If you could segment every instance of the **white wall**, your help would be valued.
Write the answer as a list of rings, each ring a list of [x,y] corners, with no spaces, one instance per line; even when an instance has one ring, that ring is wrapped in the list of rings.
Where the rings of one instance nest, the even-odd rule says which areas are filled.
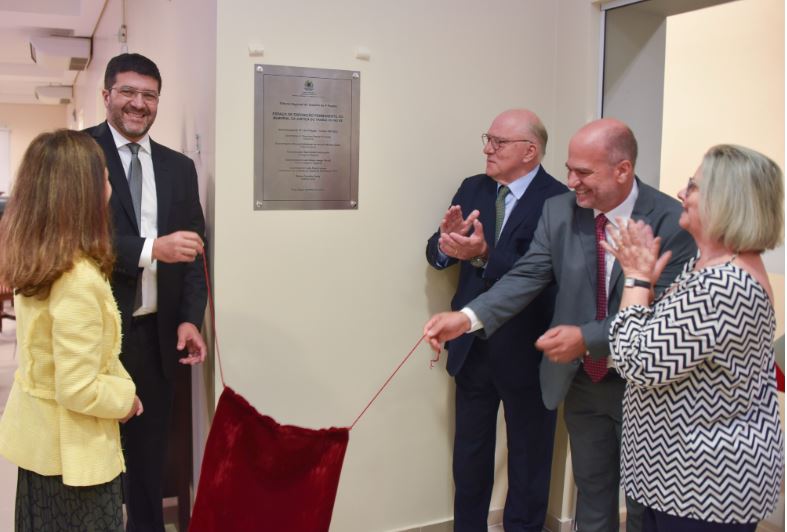
[[[218,5],[216,192],[216,291],[226,380],[262,412],[284,423],[316,428],[348,425],[418,338],[429,314],[447,308],[456,277],[429,269],[423,249],[462,178],[484,170],[479,136],[499,111],[525,105],[540,114],[552,136],[545,167],[562,177],[568,136],[594,113],[597,10],[586,1],[504,0],[492,6],[470,0],[419,2],[339,0],[328,4],[314,0],[291,4],[268,1],[241,0]],[[451,449],[453,385],[442,364],[430,371],[426,366],[431,353],[422,346],[352,432],[331,527],[335,530],[391,530],[449,519],[452,513]],[[253,67],[256,63],[361,71],[360,168],[358,211],[253,211]],[[247,51],[250,41],[264,47],[264,58],[249,58]],[[353,51],[363,45],[372,53],[369,61],[355,60]],[[495,504],[501,506],[499,485]]]
[[[0,191],[8,194],[25,151],[30,143],[38,134],[67,126],[66,105],[14,104],[0,103],[0,127],[9,130],[10,144],[9,157],[10,155],[9,182],[0,182]]]
[[[461,178],[483,170],[479,137],[495,114],[508,107],[528,106],[540,114],[551,134],[545,167],[562,179],[567,142],[574,130],[596,116],[599,9],[587,0],[503,0],[492,7],[468,0],[420,2],[340,0],[327,4],[310,0],[298,4],[245,0],[230,3],[140,0],[128,3],[129,48],[156,59],[165,78],[159,116],[151,134],[159,141],[191,154],[198,164],[212,237],[218,312],[227,381],[259,409],[282,422],[312,427],[348,425],[420,335],[422,324],[431,312],[447,308],[455,278],[451,273],[431,271],[423,258],[423,247]],[[253,211],[253,63],[360,70],[361,74],[360,208],[356,211]],[[332,530],[396,530],[449,519],[451,514],[452,382],[441,366],[427,370],[428,350],[422,346],[352,432],[338,495]],[[104,118],[99,92],[105,61],[122,50],[115,36],[121,17],[119,0],[110,0],[95,42],[91,71],[79,77],[77,116],[86,127]],[[568,521],[573,503],[564,432],[559,427],[550,511],[559,520]],[[688,176],[712,140],[697,146],[665,144],[661,176]],[[696,72],[681,72],[677,95],[688,89],[691,108],[676,109],[672,123],[665,116],[664,139],[670,140],[667,128],[691,126],[697,102],[707,100],[708,92],[695,93]],[[755,98],[721,105],[720,121],[743,108],[758,126],[784,115],[783,102],[765,107]],[[672,53],[725,57],[721,43],[708,50],[686,41]],[[783,120],[764,151],[783,163]],[[749,86],[783,95],[783,65],[770,81]],[[742,63],[728,64],[721,71],[725,83],[750,79],[739,75]],[[783,64],[783,41],[767,44],[764,56]],[[264,45],[265,57],[249,58],[248,43]],[[726,38],[732,43],[758,44],[758,39],[744,35]],[[358,45],[371,51],[369,62],[354,59]],[[689,157],[676,168],[670,165],[684,146]],[[757,24],[783,23],[782,10]],[[197,132],[204,140],[201,155],[192,150]],[[501,507],[502,481],[496,488],[493,506]],[[780,4],[775,0],[748,0],[730,5],[758,3]],[[725,121],[738,126],[742,118]]]
[[[326,5],[312,0],[296,5],[246,0],[232,3],[127,1],[128,50],[148,55],[158,63],[164,79],[158,118],[150,134],[158,141],[191,154],[198,166],[213,248],[218,311],[227,381],[261,410],[282,422],[314,427],[349,424],[415,341],[428,314],[447,308],[456,280],[452,273],[431,271],[422,250],[462,177],[484,170],[479,137],[499,110],[524,105],[541,114],[551,136],[545,166],[562,179],[568,137],[583,123],[595,117],[598,9],[585,0],[506,0],[493,9],[469,0],[424,3],[344,0]],[[361,131],[360,210],[252,212],[252,161],[253,63],[361,70]],[[390,530],[450,519],[452,499],[451,457],[453,385],[443,366],[428,371],[429,352],[422,346],[352,433],[332,524],[335,530]],[[99,94],[106,60],[124,50],[116,36],[122,17],[120,0],[110,0],[94,40],[94,62],[78,79],[72,126],[86,127],[105,118]],[[571,508],[570,468],[565,468],[566,434],[559,430],[551,513],[566,522]],[[247,56],[249,41],[264,45],[265,56],[256,60]],[[353,58],[358,45],[372,51],[368,63]],[[494,507],[502,506],[505,482],[497,483]],[[196,132],[203,138],[201,155],[193,152]],[[215,180],[213,169],[214,124],[216,143]],[[503,455],[497,469],[504,473]]]

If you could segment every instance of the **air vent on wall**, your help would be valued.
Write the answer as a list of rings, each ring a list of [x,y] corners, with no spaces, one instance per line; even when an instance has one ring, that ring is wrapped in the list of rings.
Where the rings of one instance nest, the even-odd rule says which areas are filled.
[[[43,103],[52,104],[67,104],[71,102],[73,90],[73,86],[41,86],[35,88],[35,94],[37,99]]]
[[[90,61],[91,53],[91,39],[86,37],[33,36],[30,40],[31,57],[37,64],[59,70],[84,70]]]

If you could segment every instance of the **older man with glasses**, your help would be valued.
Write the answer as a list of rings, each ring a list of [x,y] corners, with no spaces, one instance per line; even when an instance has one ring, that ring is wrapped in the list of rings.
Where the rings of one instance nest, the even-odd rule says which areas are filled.
[[[541,531],[546,514],[556,413],[543,407],[538,376],[541,354],[534,346],[536,339],[549,327],[554,301],[554,286],[539,297],[538,301],[512,319],[487,340],[473,335],[461,336],[448,345],[447,371],[456,379],[456,415],[453,464],[455,488],[454,515],[456,531],[485,531],[494,479],[494,461],[497,418],[500,402],[504,405],[508,445],[508,490],[504,513],[505,531]],[[566,192],[566,188],[546,172],[540,164],[546,149],[547,133],[539,118],[528,109],[507,110],[494,119],[488,131],[481,136],[487,171],[463,181],[426,249],[427,261],[438,270],[458,263],[460,268],[458,287],[452,302],[452,309],[459,309],[496,283],[529,248],[545,199]]]

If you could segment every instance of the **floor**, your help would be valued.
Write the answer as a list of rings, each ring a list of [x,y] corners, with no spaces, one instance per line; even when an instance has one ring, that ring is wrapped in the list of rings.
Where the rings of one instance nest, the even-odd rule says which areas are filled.
[[[0,415],[4,409],[13,379],[13,374],[16,369],[15,350],[15,322],[3,318],[2,323],[3,330],[0,334]],[[14,505],[16,486],[17,468],[0,455],[0,530],[13,530],[14,516]]]

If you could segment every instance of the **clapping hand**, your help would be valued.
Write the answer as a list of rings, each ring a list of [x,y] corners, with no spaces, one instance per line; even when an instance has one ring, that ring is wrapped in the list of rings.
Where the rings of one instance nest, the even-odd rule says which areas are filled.
[[[460,260],[469,260],[475,257],[488,255],[488,247],[484,235],[483,226],[478,219],[480,212],[474,209],[466,218],[462,218],[461,206],[455,205],[449,208],[440,225],[440,237],[438,243],[440,251],[450,257]]]
[[[618,225],[617,229],[611,224],[607,226],[607,232],[613,244],[603,241],[601,243],[602,247],[614,256],[619,263],[625,276],[649,281],[654,287],[671,257],[671,251],[667,251],[660,256],[661,237],[654,237],[651,227],[642,221],[627,220],[619,217],[616,218]]]

